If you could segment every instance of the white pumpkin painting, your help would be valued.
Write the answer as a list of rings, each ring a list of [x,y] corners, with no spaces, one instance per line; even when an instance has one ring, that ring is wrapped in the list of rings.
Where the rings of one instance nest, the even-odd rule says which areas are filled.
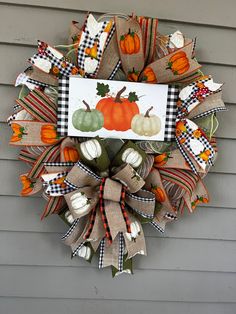
[[[71,76],[69,80],[69,101],[68,124],[68,135],[73,136],[111,138],[164,141],[166,114],[168,91],[168,85],[160,84],[152,84],[105,80],[87,79],[76,76]],[[91,140],[88,147],[84,147],[84,152],[90,160],[94,159],[99,152],[99,148],[95,145],[97,144]],[[135,164],[140,162],[140,157],[129,152],[122,157],[128,162],[132,160]]]

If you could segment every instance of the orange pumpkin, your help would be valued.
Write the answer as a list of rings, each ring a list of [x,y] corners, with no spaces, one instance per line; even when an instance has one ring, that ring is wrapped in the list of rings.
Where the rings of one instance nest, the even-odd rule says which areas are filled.
[[[26,196],[27,195],[33,191],[34,184],[27,176],[23,175],[20,177],[23,187],[21,193],[22,196]]]
[[[121,98],[122,93],[127,89],[124,87],[117,93],[116,97],[107,97],[100,100],[96,105],[96,109],[102,112],[104,117],[104,128],[108,130],[125,131],[131,128],[131,123],[132,119],[135,115],[139,113],[139,108],[135,101],[131,101],[127,98]]]
[[[133,67],[133,70],[128,72],[128,80],[130,81],[137,82],[139,77],[140,72],[135,70]]]
[[[128,33],[121,36],[120,39],[120,47],[123,54],[135,54],[139,52],[140,48],[140,41],[139,37],[135,32],[131,32],[129,28],[129,32]]]
[[[77,162],[79,159],[79,154],[76,148],[67,146],[68,147],[65,147],[63,151],[64,157],[65,162]]]
[[[64,176],[60,178],[55,180],[53,183],[58,184],[62,187],[60,188],[65,188],[67,186],[65,182],[64,181],[66,177],[67,176]]]
[[[153,83],[153,84],[157,83],[157,79],[155,74],[151,67],[146,67],[143,72],[142,75],[142,81],[149,83]]]
[[[41,129],[41,138],[42,142],[46,143],[47,144],[54,144],[58,142],[59,137],[56,131],[56,127],[53,125],[47,124],[49,125],[43,125]]]
[[[172,56],[169,60],[168,65],[168,69],[171,69],[174,75],[179,75],[183,74],[189,70],[190,66],[188,58],[185,52],[184,51],[180,51],[172,55]]]
[[[171,158],[170,155],[170,153],[162,153],[164,154],[157,155],[154,159],[154,164],[156,168],[161,167],[166,164],[169,158]]]
[[[155,195],[155,197],[157,201],[162,203],[163,202],[166,200],[165,192],[159,187],[151,185],[153,186],[151,186],[151,190]]]
[[[209,158],[209,155],[211,154],[209,154],[204,151],[205,152],[200,153],[199,156],[203,161],[207,162]]]
[[[24,127],[23,127],[20,125],[16,123],[12,123],[11,126],[13,133],[12,138],[11,136],[10,142],[17,142],[21,140],[23,136],[24,135],[28,134],[23,131],[25,131]]]

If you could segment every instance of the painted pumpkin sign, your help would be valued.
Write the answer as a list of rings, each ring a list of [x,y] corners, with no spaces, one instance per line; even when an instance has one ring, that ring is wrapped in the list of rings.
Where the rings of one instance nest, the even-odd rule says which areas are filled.
[[[168,85],[151,84],[108,80],[84,79],[75,76],[71,76],[69,80],[69,100],[68,123],[68,136],[95,137],[108,138],[131,139],[142,140],[146,139],[163,141],[165,132],[164,128],[165,124],[168,92]],[[150,68],[146,72],[146,82],[156,81]],[[135,81],[138,76],[134,68],[131,74],[131,79]],[[138,157],[131,154],[125,159],[129,160]]]

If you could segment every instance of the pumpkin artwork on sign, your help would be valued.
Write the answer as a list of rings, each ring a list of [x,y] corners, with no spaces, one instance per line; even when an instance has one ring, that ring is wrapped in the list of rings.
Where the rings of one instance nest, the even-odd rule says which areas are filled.
[[[120,47],[123,54],[135,54],[139,52],[140,48],[140,40],[138,35],[134,32],[132,32],[129,28],[129,32],[128,33],[121,36],[120,39]]]
[[[161,121],[159,117],[155,115],[150,115],[150,111],[154,108],[152,107],[150,107],[146,112],[145,114],[138,114],[134,116],[131,123],[131,127],[134,133],[135,133],[142,136],[150,136],[150,137],[159,133],[161,129]]]
[[[104,123],[104,118],[102,113],[98,110],[94,109],[90,109],[90,107],[87,102],[84,100],[82,101],[86,108],[87,109],[79,109],[74,112],[72,118],[72,123],[75,128],[81,131],[86,132],[93,132],[98,130],[102,128]]]
[[[146,232],[148,226],[163,234],[168,223],[178,221],[186,208],[191,214],[197,206],[208,202],[209,196],[203,180],[214,163],[218,153],[215,134],[218,124],[216,113],[226,109],[222,99],[222,84],[214,82],[210,75],[205,76],[196,58],[196,45],[194,40],[186,37],[179,30],[171,34],[159,34],[158,19],[144,16],[104,15],[97,21],[92,14],[88,14],[83,24],[73,21],[70,28],[69,43],[55,47],[41,41],[38,42],[38,51],[28,60],[32,65],[16,77],[16,86],[21,85],[21,90],[8,122],[12,130],[10,144],[20,148],[19,159],[29,166],[20,177],[22,185],[21,195],[25,197],[40,195],[47,201],[42,214],[42,219],[54,214],[69,227],[61,241],[69,248],[68,257],[81,258],[90,263],[96,255],[99,268],[111,267],[113,277],[124,273],[133,274],[133,260],[136,255],[147,255]],[[156,260],[156,269],[160,261]],[[149,249],[153,249],[149,242]]]
[[[104,117],[104,128],[108,130],[125,131],[131,128],[131,123],[132,119],[135,115],[139,113],[139,109],[136,102],[138,98],[136,94],[132,92],[130,92],[128,97],[122,97],[122,94],[125,92],[126,88],[125,86],[118,91],[115,97],[110,96],[107,94],[109,91],[109,87],[107,87],[106,96],[99,101],[96,106],[96,109],[102,113]],[[102,88],[104,84],[98,84],[98,95],[105,96],[104,92]]]

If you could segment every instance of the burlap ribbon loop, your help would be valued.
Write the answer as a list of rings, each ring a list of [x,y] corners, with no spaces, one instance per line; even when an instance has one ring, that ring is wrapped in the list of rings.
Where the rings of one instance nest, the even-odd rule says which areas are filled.
[[[145,57],[148,62],[152,61],[153,53],[151,58],[147,58],[147,44],[151,50],[155,45],[157,34],[157,21],[152,21],[152,26],[145,29],[152,40],[148,40],[146,32],[143,32],[143,18],[138,20],[133,17],[127,20],[115,16],[115,21],[117,36],[117,40],[122,67],[129,80],[136,81],[144,81],[148,83],[167,83],[180,81],[196,73],[201,66],[193,57],[192,53],[194,46],[194,41],[190,39],[185,39],[185,43],[184,46],[167,55],[148,64],[145,64]],[[150,19],[144,18],[145,22],[150,24]]]

